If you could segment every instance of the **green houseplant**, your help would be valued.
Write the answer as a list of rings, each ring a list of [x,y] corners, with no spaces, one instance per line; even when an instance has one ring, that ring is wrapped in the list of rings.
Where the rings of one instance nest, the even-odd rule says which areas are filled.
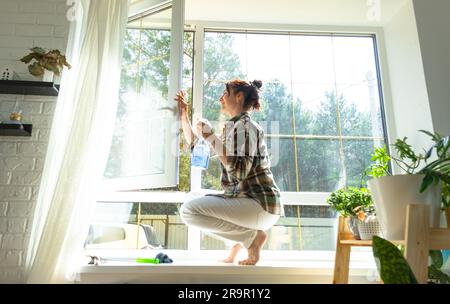
[[[407,142],[407,136],[402,139],[397,139],[394,145],[393,145],[399,157],[392,157],[387,151],[386,147],[376,148],[371,160],[376,161],[369,168],[369,175],[376,178],[381,176],[392,175],[388,169],[388,164],[391,159],[395,161],[399,167],[407,174],[423,174],[424,176],[420,188],[421,193],[425,191],[431,184],[441,181],[450,185],[450,145],[449,136],[443,137],[437,133],[433,133],[423,130],[418,131],[430,136],[435,144],[422,154],[415,152]],[[436,150],[437,159],[431,162],[427,162],[432,156],[434,150]],[[425,166],[421,167],[422,163]]]
[[[397,139],[394,146],[397,156],[393,156],[388,153],[386,148],[378,148],[373,155],[374,162],[367,171],[378,174],[372,175],[373,179],[368,181],[368,186],[372,193],[375,206],[383,231],[384,236],[393,240],[399,240],[404,238],[404,232],[406,205],[410,203],[431,205],[431,222],[434,227],[439,226],[441,201],[441,183],[450,183],[450,169],[449,142],[447,137],[421,130],[421,132],[431,137],[434,143],[432,147],[422,153],[417,153],[407,142],[407,138]],[[406,175],[392,175],[387,168],[390,160],[394,161]],[[430,161],[434,151],[437,159]]]
[[[355,238],[361,238],[357,227],[357,221],[360,220],[360,221],[364,220],[367,215],[375,213],[372,200],[369,190],[365,188],[360,188],[350,187],[348,188],[343,188],[335,191],[328,197],[327,202],[330,206],[342,216],[347,218],[348,225]]]
[[[422,131],[423,132],[431,137],[434,143],[434,149],[435,147],[438,159],[443,160],[450,158],[450,136],[446,136],[444,137],[437,133],[433,133]],[[446,216],[447,226],[450,227],[450,184],[449,179],[450,173],[447,167],[447,170],[442,170],[442,176],[440,176],[442,183],[442,208],[445,212]]]
[[[43,75],[46,70],[50,71],[59,76],[62,70],[65,66],[70,69],[71,65],[67,61],[65,56],[57,49],[48,51],[39,47],[35,47],[30,50],[33,51],[19,60],[27,64],[34,60],[28,67],[29,72],[34,76],[38,77]]]
[[[407,142],[407,136],[402,139],[397,139],[394,145],[393,145],[399,157],[392,157],[387,151],[386,146],[380,148],[376,148],[372,156],[372,161],[374,161],[368,169],[368,175],[375,178],[388,175],[392,175],[389,170],[388,164],[391,159],[395,161],[400,168],[407,174],[424,174],[420,189],[420,192],[424,192],[434,181],[436,183],[440,181],[450,184],[450,147],[449,136],[443,137],[437,133],[434,134],[424,130],[418,131],[424,133],[431,137],[435,144],[424,154],[417,154]],[[429,163],[428,161],[432,155],[434,148],[436,151],[437,159]],[[423,164],[426,164],[421,169],[417,169]]]

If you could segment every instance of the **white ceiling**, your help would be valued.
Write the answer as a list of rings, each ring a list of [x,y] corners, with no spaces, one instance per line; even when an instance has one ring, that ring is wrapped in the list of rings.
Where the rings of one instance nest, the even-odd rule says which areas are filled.
[[[267,23],[286,24],[343,25],[376,26],[383,25],[391,19],[406,2],[411,0],[381,0],[381,10],[380,19],[377,23],[368,19],[367,14],[369,9],[367,0],[279,0],[275,1],[269,0],[227,0],[223,1],[215,0],[186,0],[186,20],[228,21],[233,22]]]
[[[384,26],[409,0],[279,0],[275,1],[269,0],[186,0],[185,15],[186,21],[193,20],[235,22],[277,24],[327,25],[372,26]],[[373,3],[379,1],[381,9],[380,19],[376,21],[369,19],[367,16],[370,9],[367,3]],[[132,4],[142,6],[145,2],[150,3],[158,2],[158,0],[132,0]]]

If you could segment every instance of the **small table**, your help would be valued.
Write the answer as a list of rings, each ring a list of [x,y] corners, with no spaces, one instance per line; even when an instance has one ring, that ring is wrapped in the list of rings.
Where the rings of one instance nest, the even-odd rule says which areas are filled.
[[[333,284],[347,284],[349,276],[349,267],[351,247],[355,246],[360,247],[372,247],[372,240],[357,240],[352,233],[351,233],[347,223],[346,218],[341,216],[339,217],[338,228],[336,251],[335,263],[333,280]],[[397,244],[405,244],[405,241],[401,240],[397,241],[390,241]]]
[[[405,240],[389,241],[393,243],[405,245],[405,257],[419,283],[426,284],[428,277],[428,264],[429,250],[450,249],[450,228],[430,228],[430,206],[426,205],[411,204],[407,206],[406,214],[405,235]],[[348,284],[350,253],[352,246],[372,246],[372,240],[356,240],[349,229],[345,218],[340,216],[339,221],[333,282],[333,284]]]

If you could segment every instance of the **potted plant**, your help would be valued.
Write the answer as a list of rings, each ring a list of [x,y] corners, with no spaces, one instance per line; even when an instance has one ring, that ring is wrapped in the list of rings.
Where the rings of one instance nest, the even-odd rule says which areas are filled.
[[[364,221],[369,214],[373,214],[374,211],[373,204],[369,190],[365,188],[360,188],[350,187],[348,188],[342,188],[331,193],[327,200],[327,203],[342,216],[346,218],[349,227],[356,239],[361,239],[358,227],[358,221]]]
[[[448,137],[444,137],[422,130],[420,131],[432,137],[435,142],[433,146],[423,154],[417,154],[407,142],[407,138],[397,139],[394,146],[399,157],[394,157],[387,152],[386,148],[378,148],[372,157],[374,162],[371,166],[371,172],[376,172],[380,175],[384,174],[386,176],[372,176],[375,177],[367,182],[372,194],[376,211],[385,237],[391,240],[400,240],[404,238],[404,231],[406,215],[406,204],[431,204],[430,221],[434,227],[439,227],[441,203],[441,182],[450,183],[450,158],[448,154],[449,146]],[[393,176],[388,169],[389,160],[394,160],[397,164],[406,174]],[[437,159],[429,162],[434,150],[436,151]]]
[[[34,62],[28,66],[29,72],[34,76],[38,77],[43,76],[46,71],[53,73],[58,76],[60,75],[65,65],[70,70],[71,66],[67,61],[65,56],[57,49],[49,51],[39,47],[35,47],[30,50],[33,51],[19,60],[27,64],[34,60]]]

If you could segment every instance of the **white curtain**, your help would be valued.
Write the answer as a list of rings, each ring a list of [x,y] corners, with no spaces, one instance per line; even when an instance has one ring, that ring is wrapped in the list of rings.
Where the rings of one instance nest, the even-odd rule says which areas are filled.
[[[27,255],[26,266],[27,283],[70,283],[76,280],[77,268],[89,226],[89,219],[95,203],[96,185],[101,179],[108,155],[118,100],[120,77],[120,69],[125,31],[127,22],[128,0],[79,0],[76,9],[76,20],[72,20],[67,51],[68,60],[73,66],[72,70],[65,71],[61,83],[61,88],[55,112],[49,143]]]

